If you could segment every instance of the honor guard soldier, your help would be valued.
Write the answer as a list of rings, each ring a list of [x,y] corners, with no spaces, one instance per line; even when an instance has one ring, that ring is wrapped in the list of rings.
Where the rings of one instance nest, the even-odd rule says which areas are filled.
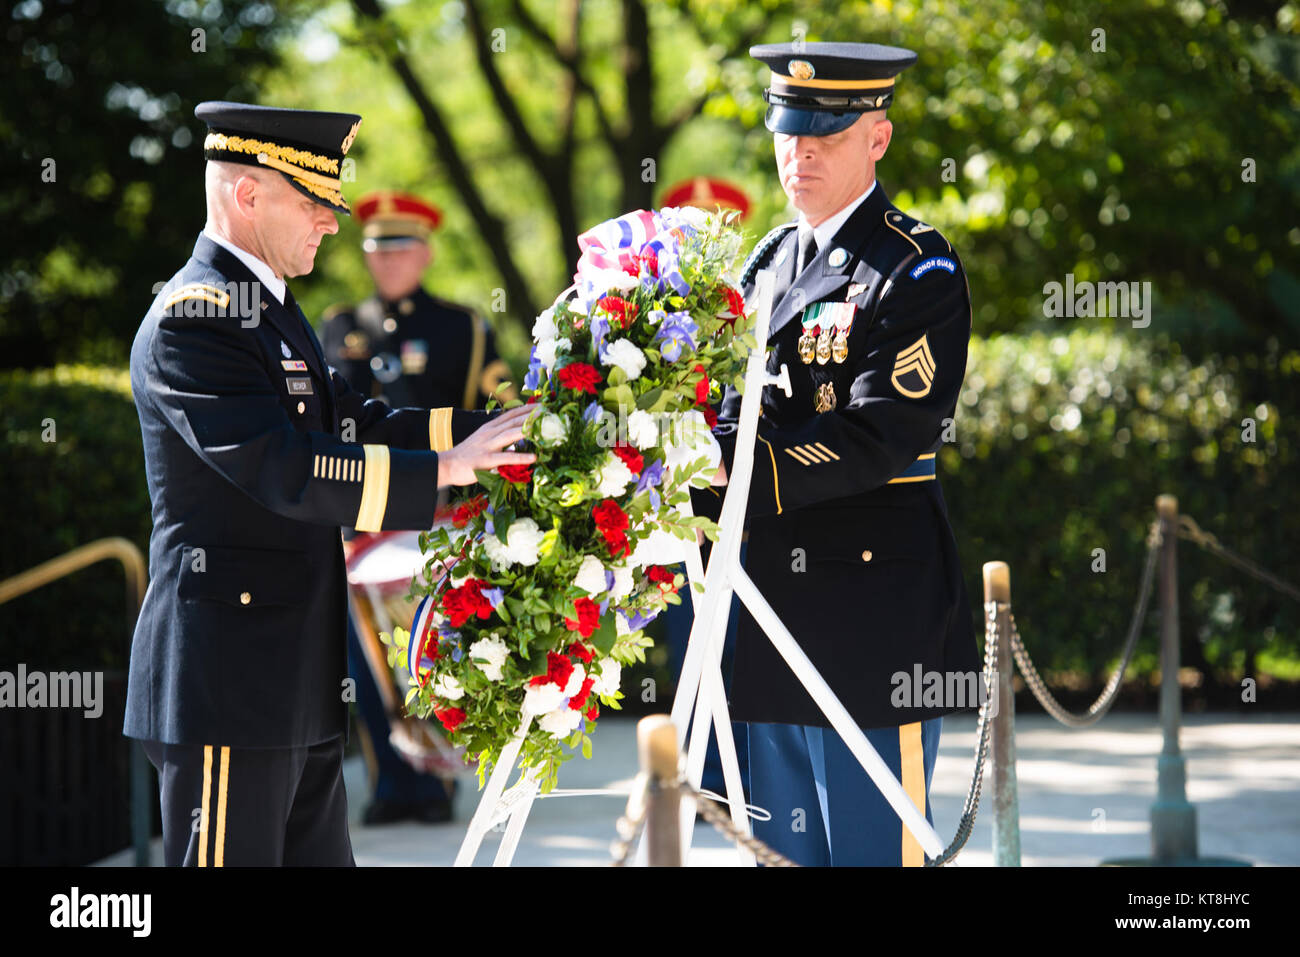
[[[344,650],[346,595],[340,526],[372,530],[429,528],[439,487],[473,483],[473,469],[529,461],[533,456],[499,451],[522,436],[522,409],[493,416],[448,408],[395,411],[354,391],[332,370],[285,280],[310,272],[322,237],[337,232],[336,213],[350,211],[340,189],[340,167],[361,123],[358,115],[207,102],[195,110],[209,128],[205,141],[207,221],[189,260],[156,297],[140,326],[131,353],[132,389],[140,420],[153,520],[149,584],[131,649],[124,734],[141,740],[159,773],[165,857],[168,865],[352,864],[341,762],[347,718]]]
[[[489,325],[469,308],[429,295],[420,283],[432,257],[428,236],[441,222],[440,210],[416,196],[388,190],[370,193],[357,201],[356,215],[362,224],[365,259],[377,292],[354,307],[337,305],[326,312],[323,337],[327,358],[356,390],[395,406],[482,408],[510,373],[506,364],[498,357]],[[515,398],[518,394],[507,385],[498,398]]]
[[[943,715],[973,702],[943,700],[955,678],[977,681],[981,668],[972,629],[971,611],[936,469],[936,454],[953,417],[965,370],[971,319],[970,297],[960,258],[939,231],[893,207],[875,173],[893,134],[884,112],[893,99],[895,78],[917,58],[912,51],[871,43],[816,43],[759,45],[749,52],[771,69],[766,125],[773,135],[781,184],[800,217],[760,240],[742,270],[743,292],[752,297],[756,271],[770,268],[777,277],[769,334],[768,371],[788,367],[793,395],[769,387],[763,393],[749,503],[748,573],[918,807],[930,820],[929,789]],[[751,616],[741,617],[730,701],[734,718],[749,723],[750,801],[771,811],[771,821],[755,823],[756,836],[804,865],[922,865],[922,850]],[[727,388],[716,432],[730,466],[741,396]]]

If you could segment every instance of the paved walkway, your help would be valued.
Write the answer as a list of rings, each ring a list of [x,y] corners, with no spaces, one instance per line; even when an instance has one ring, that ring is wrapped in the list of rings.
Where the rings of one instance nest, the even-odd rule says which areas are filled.
[[[1161,741],[1155,715],[1109,714],[1093,729],[1070,731],[1042,714],[1017,718],[1017,761],[1023,866],[1095,865],[1108,858],[1144,856],[1150,852],[1148,814],[1155,792],[1155,767]],[[1181,742],[1187,760],[1189,800],[1196,806],[1201,855],[1243,858],[1257,865],[1300,865],[1300,715],[1209,714],[1186,717]],[[518,866],[597,866],[606,863],[614,824],[626,801],[615,796],[540,799],[534,806],[514,860]],[[355,857],[360,865],[450,865],[478,798],[475,778],[467,777],[457,800],[457,823],[438,826],[402,824],[365,828],[357,821],[365,799],[365,770],[358,757],[346,765]],[[931,794],[937,830],[945,842],[954,834],[973,769],[974,717],[946,718]],[[562,788],[628,788],[635,773],[635,721],[616,718],[602,720],[591,762],[576,757],[560,771]],[[988,778],[975,829],[957,866],[992,865]],[[722,837],[700,821],[690,862],[694,866],[731,865],[737,858]],[[491,863],[500,835],[489,834],[478,857],[479,864]],[[125,864],[127,854],[109,860]]]

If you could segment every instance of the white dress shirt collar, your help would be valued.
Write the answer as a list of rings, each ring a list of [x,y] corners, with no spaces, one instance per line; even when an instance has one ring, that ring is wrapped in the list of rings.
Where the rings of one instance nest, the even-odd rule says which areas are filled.
[[[819,251],[827,249],[842,226],[858,207],[869,197],[876,187],[877,182],[874,178],[871,186],[858,197],[835,214],[813,228],[813,234]],[[801,213],[800,222],[805,222]]]
[[[262,260],[204,227],[203,235],[229,251],[248,267],[265,288],[283,305],[285,299],[286,284],[283,279],[275,276],[271,268]]]

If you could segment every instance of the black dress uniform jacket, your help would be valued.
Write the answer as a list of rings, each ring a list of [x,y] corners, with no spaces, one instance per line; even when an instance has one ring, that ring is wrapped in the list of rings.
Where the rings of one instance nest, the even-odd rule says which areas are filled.
[[[753,295],[752,276],[762,266],[777,272],[767,368],[789,368],[793,394],[764,388],[749,505],[746,571],[861,727],[895,726],[978,705],[978,698],[956,701],[947,674],[977,675],[981,668],[972,631],[971,611],[939,482],[933,478],[934,455],[954,412],[966,365],[971,316],[968,286],[958,257],[940,232],[897,211],[879,184],[796,278],[797,231],[789,226],[772,231],[756,248],[745,268],[744,293]],[[748,612],[741,612],[730,701],[734,718],[747,721],[830,726],[828,722]],[[804,308],[820,303],[853,303],[845,361],[804,364],[798,350]],[[717,433],[730,472],[741,395],[728,387],[721,408]],[[948,699],[922,697],[927,673],[941,674]],[[705,513],[716,514],[719,499],[706,493],[695,497]],[[830,388],[836,406],[817,412],[818,389],[827,401]]]
[[[346,732],[346,584],[339,526],[369,529],[426,529],[432,524],[437,494],[438,455],[486,420],[486,413],[390,408],[360,395],[329,367],[291,292],[282,306],[236,256],[202,235],[191,258],[155,300],[136,335],[131,354],[132,387],[141,425],[154,524],[150,546],[151,579],[132,643],[125,734],[177,745],[218,744],[238,748],[311,746]]]
[[[374,295],[352,307],[334,307],[326,313],[321,335],[326,357],[353,387],[370,397],[382,397],[391,404],[434,408],[439,407],[482,408],[502,380],[509,377],[508,368],[496,353],[493,337],[486,322],[467,308],[430,295],[421,288],[399,301],[387,302]]]

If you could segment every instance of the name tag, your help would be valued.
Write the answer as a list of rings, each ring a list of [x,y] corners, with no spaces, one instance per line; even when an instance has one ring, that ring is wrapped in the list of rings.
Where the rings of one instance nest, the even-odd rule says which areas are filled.
[[[304,360],[282,360],[281,364],[283,369],[290,372],[307,372],[308,368]]]
[[[286,377],[286,385],[289,393],[297,395],[309,395],[313,393],[312,381],[310,377]]]

